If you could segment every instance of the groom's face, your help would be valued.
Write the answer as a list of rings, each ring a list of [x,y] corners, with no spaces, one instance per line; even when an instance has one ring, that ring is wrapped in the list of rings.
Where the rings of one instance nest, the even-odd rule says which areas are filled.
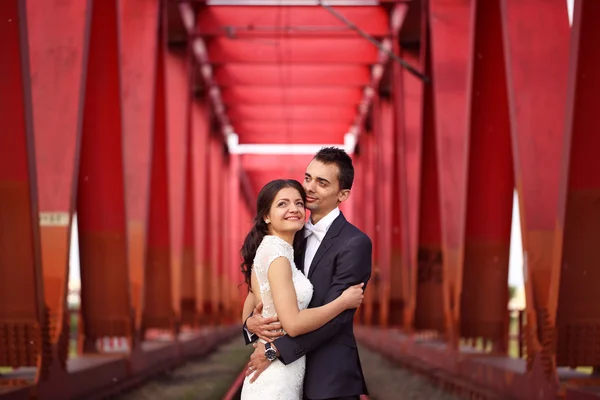
[[[344,191],[340,191],[338,176],[339,176],[339,168],[334,164],[326,164],[313,159],[306,169],[303,185],[307,195],[307,199],[306,208],[313,213],[320,213],[324,215],[336,207],[342,199]]]

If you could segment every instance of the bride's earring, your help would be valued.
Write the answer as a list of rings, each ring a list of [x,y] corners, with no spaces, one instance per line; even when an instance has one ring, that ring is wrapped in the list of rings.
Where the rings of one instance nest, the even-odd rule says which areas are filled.
[[[265,220],[265,223],[268,224],[270,223],[270,220]]]

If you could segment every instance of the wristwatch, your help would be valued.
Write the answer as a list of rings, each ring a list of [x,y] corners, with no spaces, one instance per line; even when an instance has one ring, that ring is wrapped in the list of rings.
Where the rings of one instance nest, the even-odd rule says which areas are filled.
[[[271,343],[266,343],[265,346],[265,355],[266,359],[270,361],[274,361],[277,357],[277,353],[275,349],[272,347]]]

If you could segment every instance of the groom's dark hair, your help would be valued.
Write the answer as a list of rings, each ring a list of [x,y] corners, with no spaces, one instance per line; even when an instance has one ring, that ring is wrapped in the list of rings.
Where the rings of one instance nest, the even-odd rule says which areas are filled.
[[[342,149],[334,147],[325,147],[318,151],[315,156],[314,159],[324,164],[334,164],[338,167],[339,173],[338,178],[340,189],[351,189],[352,187],[354,176],[354,170],[351,157]]]

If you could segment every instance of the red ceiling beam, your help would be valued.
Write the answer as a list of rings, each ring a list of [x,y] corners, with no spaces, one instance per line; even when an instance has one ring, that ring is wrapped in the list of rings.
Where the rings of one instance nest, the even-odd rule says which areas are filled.
[[[314,155],[298,155],[300,154],[292,155],[275,155],[253,154],[245,154],[240,156],[241,158],[241,166],[247,171],[272,171],[276,172],[281,170],[282,165],[289,165],[301,169],[305,168],[312,159]]]
[[[238,104],[271,105],[281,105],[285,106],[294,105],[348,105],[353,106],[358,105],[361,100],[362,96],[360,91],[350,88],[333,88],[329,87],[321,88],[288,88],[266,87],[260,88],[254,87],[243,86],[239,87],[225,88],[222,91],[223,102],[227,105]]]
[[[245,134],[239,134],[239,144],[280,144],[293,145],[323,143],[342,144],[344,140],[344,135],[348,129],[341,131],[332,131],[326,128],[317,126],[313,130],[306,132],[291,124],[291,132],[278,132],[272,131],[247,133]]]
[[[361,38],[334,38],[322,39],[290,38],[256,40],[246,39],[232,39],[224,37],[219,37],[207,40],[208,55],[213,63],[278,63],[345,64],[372,64],[378,61],[378,49],[367,41]]]
[[[258,37],[287,35],[296,37],[300,35],[317,35],[321,38],[335,36],[356,37],[357,33],[333,16],[326,10],[320,7],[310,6],[211,6],[202,8],[198,11],[196,30],[197,34],[209,36],[248,37]],[[385,9],[379,6],[357,6],[353,7],[344,7],[340,12],[347,18],[351,20],[362,30],[372,36],[384,36],[388,34],[389,21]]]
[[[349,126],[352,124],[356,115],[356,107],[352,106],[321,106],[303,105],[295,106],[273,105],[268,106],[262,105],[241,105],[227,109],[227,113],[230,120],[235,126],[238,121],[275,121],[279,120],[298,121],[342,121]]]
[[[227,136],[233,131],[227,117],[224,112],[225,108],[222,101],[219,90],[214,80],[208,53],[203,38],[196,37],[192,39],[192,51],[200,67],[200,72],[206,85],[209,89],[209,95],[212,107],[221,125],[222,133],[226,140]],[[188,32],[188,36],[192,33],[195,28],[196,22],[196,16],[192,6],[188,3],[180,3],[179,8],[183,24]]]
[[[241,121],[235,125],[236,132],[241,138],[252,135],[261,135],[266,136],[271,135],[276,136],[280,136],[284,139],[286,135],[299,136],[312,136],[320,139],[315,142],[321,142],[332,135],[337,137],[338,133],[343,135],[348,132],[350,125],[342,122],[331,121],[323,122],[301,122],[297,121],[293,122],[277,121]]]
[[[355,125],[352,130],[356,137],[361,133],[366,116],[371,103],[376,91],[379,86],[386,65],[390,58],[390,53],[392,50],[392,39],[397,37],[408,10],[407,4],[396,4],[391,14],[390,23],[391,38],[386,38],[382,44],[382,50],[379,50],[378,59],[378,63],[372,68],[372,75],[371,84],[365,89],[363,99],[359,108],[359,113],[356,119]]]
[[[221,87],[226,86],[248,85],[257,86],[274,86],[278,85],[293,86],[305,86],[309,85],[328,86],[366,86],[370,81],[370,71],[367,66],[359,65],[308,65],[304,64],[298,65],[294,64],[274,65],[232,64],[226,64],[214,67],[215,79]]]

